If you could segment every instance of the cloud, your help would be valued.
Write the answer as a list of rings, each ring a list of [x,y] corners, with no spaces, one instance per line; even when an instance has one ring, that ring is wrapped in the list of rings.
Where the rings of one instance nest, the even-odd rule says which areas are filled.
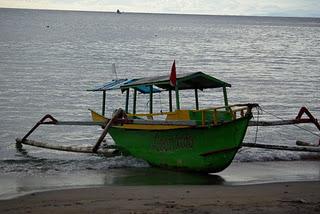
[[[114,11],[117,9],[128,12],[171,13],[207,14],[218,15],[259,15],[306,16],[315,16],[320,17],[320,0],[237,0],[0,0],[0,7],[30,8],[43,9],[60,9],[79,10],[102,11]]]

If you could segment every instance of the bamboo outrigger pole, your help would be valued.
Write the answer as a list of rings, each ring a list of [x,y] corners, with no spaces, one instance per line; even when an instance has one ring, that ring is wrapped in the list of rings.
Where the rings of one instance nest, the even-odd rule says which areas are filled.
[[[64,151],[74,152],[91,153],[97,153],[106,155],[111,156],[115,156],[114,151],[103,150],[99,150],[101,144],[107,134],[109,130],[112,125],[117,124],[132,124],[155,125],[169,125],[191,127],[196,127],[197,125],[196,121],[174,120],[168,121],[150,120],[132,119],[128,119],[125,114],[124,110],[119,109],[114,113],[113,117],[105,122],[79,121],[59,121],[52,116],[48,114],[43,117],[40,121],[35,124],[32,128],[22,139],[18,138],[16,140],[16,144],[17,148],[22,148],[22,144],[44,148],[57,150]],[[56,145],[51,145],[44,143],[27,139],[38,127],[43,124],[54,125],[60,125],[97,126],[101,126],[105,128],[96,143],[94,147],[80,147]],[[313,123],[320,130],[320,125],[317,119],[304,107],[302,107],[299,112],[298,116],[292,120],[264,121],[259,121],[257,122],[253,121],[248,125],[264,126],[287,125],[297,124],[302,123]],[[270,149],[294,151],[305,152],[316,152],[320,153],[320,138],[319,141],[319,145],[315,145],[311,146],[307,144],[303,143],[303,145],[297,142],[297,146],[275,145],[269,144],[247,143],[243,143],[242,146],[247,147]],[[302,118],[303,114],[307,114],[308,118]]]
[[[115,123],[117,119],[122,118],[125,114],[121,108],[116,111],[111,119],[107,121],[107,124],[104,122],[78,121],[58,121],[52,116],[48,114],[43,117],[22,139],[18,138],[16,140],[16,146],[18,149],[22,149],[22,144],[44,148],[56,150],[73,152],[90,153],[97,153],[106,155],[110,155],[114,156],[112,150],[111,154],[110,151],[98,151],[102,141],[103,141],[110,127]],[[51,145],[44,143],[27,139],[38,127],[43,124],[62,125],[75,125],[86,126],[90,125],[105,126],[103,131],[99,138],[94,147],[79,147],[69,146],[55,145]]]
[[[266,144],[250,143],[243,143],[242,146],[244,147],[261,148],[265,149],[282,150],[291,151],[308,152],[313,152],[320,153],[320,147],[316,146],[312,147],[313,146],[295,146],[277,145]]]
[[[27,140],[22,141],[22,140],[18,138],[16,139],[17,143],[16,144],[18,149],[20,149],[22,148],[22,144],[32,146],[48,149],[62,151],[70,152],[83,153],[93,153],[93,147],[91,146],[84,146],[80,147],[78,146],[64,145],[60,145],[50,144],[33,140],[25,139]],[[115,148],[107,148],[105,149],[100,149],[95,152],[95,153],[103,155],[109,157],[119,156],[119,151]]]

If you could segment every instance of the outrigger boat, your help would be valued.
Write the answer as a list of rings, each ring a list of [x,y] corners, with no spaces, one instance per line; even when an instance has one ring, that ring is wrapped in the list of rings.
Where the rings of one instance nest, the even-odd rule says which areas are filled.
[[[124,152],[135,157],[145,160],[152,165],[169,168],[177,168],[194,171],[217,172],[223,170],[230,164],[241,145],[247,129],[249,121],[252,117],[251,109],[258,105],[252,104],[232,105],[228,105],[228,101],[226,87],[230,87],[231,85],[201,72],[177,75],[175,87],[170,84],[169,76],[162,76],[133,80],[128,83],[124,84],[120,87],[122,91],[126,91],[126,103],[125,112],[127,116],[124,122],[110,127],[109,132],[120,151]],[[222,88],[223,90],[225,105],[221,107],[215,107],[204,109],[199,109],[198,96],[198,90],[208,89],[209,88]],[[169,112],[153,113],[153,93],[168,91],[169,97]],[[180,108],[179,97],[179,90],[193,90],[195,95],[195,109],[189,110],[184,110]],[[136,113],[137,91],[149,94],[149,113],[140,114]],[[92,117],[94,122],[107,122],[108,119],[92,110]],[[128,113],[129,90],[133,91],[133,113]],[[176,110],[173,112],[172,99],[172,91],[175,91],[176,99]],[[164,120],[157,120],[156,116],[164,116]]]
[[[256,104],[244,104],[228,105],[227,88],[232,85],[202,72],[189,73],[176,75],[174,62],[172,68],[171,75],[133,79],[122,79],[114,80],[100,87],[95,88],[89,91],[103,91],[102,115],[91,109],[92,122],[70,121],[58,121],[49,114],[44,117],[21,139],[16,140],[21,147],[21,143],[53,149],[99,153],[101,144],[108,132],[116,144],[112,147],[118,150],[121,154],[130,155],[144,160],[153,166],[175,169],[210,173],[221,171],[228,167],[234,158],[238,150],[243,146],[243,142],[252,114],[252,109],[259,106]],[[28,140],[27,138],[40,124],[71,125],[100,125],[104,130],[93,148],[70,149],[70,147],[56,146],[49,146],[39,142]],[[212,89],[220,88],[223,95],[224,105],[222,106],[203,109],[199,108],[198,90]],[[105,117],[106,91],[119,89],[126,94],[125,110],[119,109],[109,118]],[[153,94],[164,92],[168,94],[169,104],[167,112],[153,112]],[[182,90],[194,90],[195,109],[181,109],[179,94]],[[149,94],[149,113],[137,113],[137,93]],[[307,111],[309,119],[301,119],[301,115],[306,112],[305,109],[298,118],[289,121],[285,124],[306,123],[315,123],[320,130],[319,122]],[[132,112],[129,112],[129,92],[133,92]],[[264,122],[255,125],[285,125]],[[173,91],[175,96],[175,110],[173,106]],[[314,150],[319,152],[318,147]],[[254,146],[248,144],[246,146]]]

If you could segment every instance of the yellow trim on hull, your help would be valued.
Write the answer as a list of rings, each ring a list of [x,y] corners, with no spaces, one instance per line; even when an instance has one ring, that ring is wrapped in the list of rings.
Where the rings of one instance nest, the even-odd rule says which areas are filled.
[[[142,124],[124,124],[121,126],[116,126],[114,127],[128,129],[148,130],[165,130],[176,129],[187,128],[190,126],[184,126],[166,125],[155,125],[151,124],[146,125]],[[90,109],[89,109],[91,112],[91,116],[93,121],[96,122],[107,122],[109,119],[94,111]]]
[[[107,122],[109,119],[90,109],[89,109],[91,113],[92,120],[95,122]]]

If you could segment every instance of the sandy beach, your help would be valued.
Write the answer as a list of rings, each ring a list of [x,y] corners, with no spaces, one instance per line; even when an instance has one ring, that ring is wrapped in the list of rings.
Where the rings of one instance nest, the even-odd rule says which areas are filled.
[[[307,213],[320,213],[320,182],[315,182],[291,182],[267,184],[249,185],[236,186],[206,185],[201,186],[193,185],[169,186],[113,186],[58,190],[34,193],[13,199],[0,201],[0,213],[67,213],[232,213]]]
[[[83,172],[55,174],[53,175],[43,174],[19,176],[0,176],[0,212],[9,214],[18,213],[143,213],[270,213],[320,213],[320,194],[319,161],[280,161],[278,162],[257,162],[239,163],[235,162],[226,170],[217,174],[205,175],[170,171],[155,168],[117,169],[99,172],[88,170]]]

